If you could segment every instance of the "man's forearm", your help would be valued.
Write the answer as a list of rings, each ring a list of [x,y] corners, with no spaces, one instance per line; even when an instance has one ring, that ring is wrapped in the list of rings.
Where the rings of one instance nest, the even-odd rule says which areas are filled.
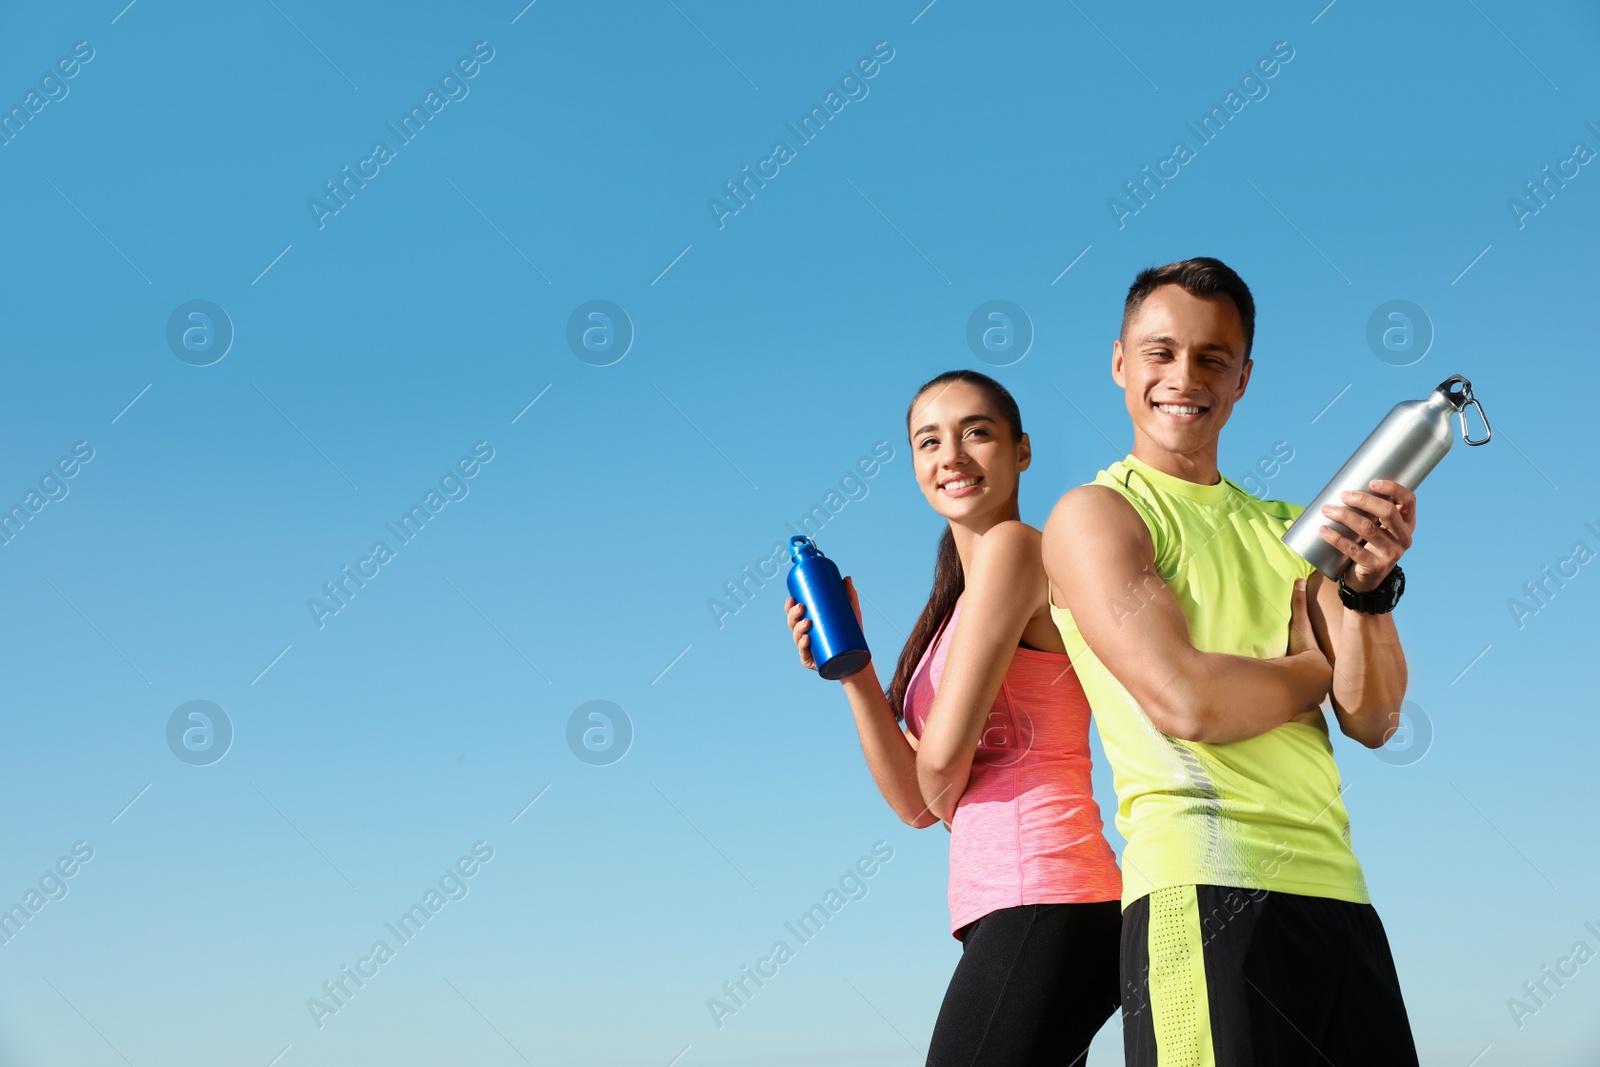
[[[1267,660],[1216,653],[1197,653],[1181,665],[1154,699],[1145,702],[1145,710],[1159,730],[1185,740],[1219,744],[1243,740],[1268,732],[1300,713],[1318,706],[1327,694],[1328,665],[1321,653],[1309,652]]]
[[[1407,665],[1392,616],[1369,614],[1341,608],[1340,616],[1329,621],[1341,629],[1331,693],[1333,705],[1343,733],[1369,747],[1379,748],[1398,725],[1400,709],[1407,687]]]

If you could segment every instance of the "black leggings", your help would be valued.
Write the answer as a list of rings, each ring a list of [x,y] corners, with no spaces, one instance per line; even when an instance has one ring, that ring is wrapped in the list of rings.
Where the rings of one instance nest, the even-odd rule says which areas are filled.
[[[927,1061],[928,1067],[1022,1067],[1026,1065],[1070,1066],[1083,1063],[1090,1043],[1120,1002],[1118,976],[1121,913],[1118,901],[1082,904],[1042,904],[998,909],[964,928],[963,951],[938,1015]]]

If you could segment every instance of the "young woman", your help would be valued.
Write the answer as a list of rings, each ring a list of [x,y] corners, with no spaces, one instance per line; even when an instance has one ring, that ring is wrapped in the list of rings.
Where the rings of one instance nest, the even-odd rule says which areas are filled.
[[[932,1067],[1077,1064],[1119,1000],[1120,875],[1092,795],[1088,741],[1089,706],[1051,618],[1038,531],[1019,520],[1018,483],[1032,456],[1016,403],[1003,385],[980,373],[959,370],[941,374],[919,389],[908,411],[907,426],[917,481],[931,507],[949,522],[939,545],[932,593],[901,655],[887,693],[871,665],[842,681],[871,773],[883,796],[904,822],[919,828],[942,822],[951,830],[949,898],[953,932],[964,948],[938,1016],[927,1062]],[[785,607],[802,664],[814,669],[805,609],[790,598]]]

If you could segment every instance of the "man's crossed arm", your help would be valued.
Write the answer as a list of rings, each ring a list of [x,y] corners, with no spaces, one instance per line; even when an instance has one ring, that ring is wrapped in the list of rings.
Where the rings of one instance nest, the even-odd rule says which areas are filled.
[[[1091,485],[1072,490],[1059,501],[1044,529],[1043,554],[1056,602],[1070,609],[1085,641],[1162,732],[1189,741],[1223,743],[1255,737],[1299,716],[1312,722],[1330,695],[1344,733],[1373,748],[1382,744],[1395,725],[1405,684],[1404,658],[1390,617],[1357,614],[1342,607],[1335,587],[1314,576],[1309,597],[1304,583],[1296,583],[1283,656],[1267,659],[1203,652],[1193,647],[1186,620],[1175,597],[1155,572],[1153,545],[1146,526],[1130,504],[1111,488]],[[1128,588],[1139,589],[1140,609],[1126,609]],[[1383,545],[1367,561],[1380,565]]]

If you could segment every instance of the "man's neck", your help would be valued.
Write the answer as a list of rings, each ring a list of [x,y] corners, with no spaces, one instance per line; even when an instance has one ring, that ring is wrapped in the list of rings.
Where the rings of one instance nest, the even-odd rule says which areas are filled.
[[[1155,469],[1176,478],[1200,485],[1215,485],[1221,481],[1220,473],[1216,462],[1217,442],[1213,440],[1201,450],[1186,454],[1174,453],[1158,445],[1136,430],[1133,456]]]

